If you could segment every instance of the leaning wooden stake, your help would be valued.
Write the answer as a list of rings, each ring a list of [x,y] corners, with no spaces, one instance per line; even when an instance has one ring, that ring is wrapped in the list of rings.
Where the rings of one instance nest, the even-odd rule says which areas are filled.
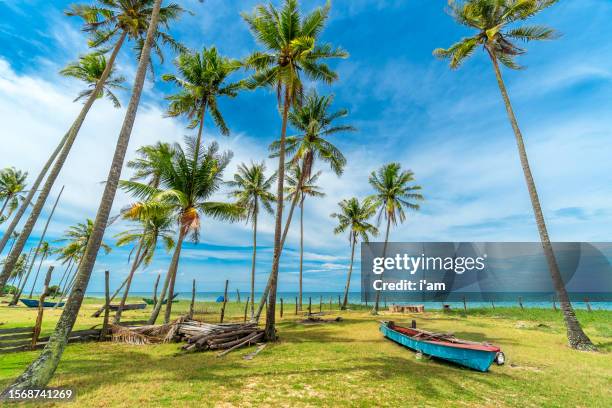
[[[308,315],[311,315],[312,313],[312,299],[310,296],[309,298]]]
[[[247,301],[245,305],[244,314],[244,321],[246,324],[247,317],[248,305],[249,307],[250,296],[248,296],[247,299]]]
[[[589,298],[587,296],[584,301],[585,301],[588,313],[589,312],[593,311],[592,310],[589,302]]]
[[[101,332],[100,333],[100,340],[104,339],[107,334],[109,317],[111,298],[110,300],[109,277],[109,272],[107,269],[105,272],[105,297],[104,314],[104,318]]]
[[[283,315],[283,298],[280,298],[280,316],[282,319]]]
[[[155,307],[157,303],[157,293],[158,285],[160,280],[161,274],[158,274],[154,285],[153,294],[153,307]]]
[[[467,314],[467,305],[466,298],[467,297],[463,296],[463,302],[464,310]]]
[[[341,304],[341,299],[339,294],[338,297],[338,305],[340,309],[342,305]]]
[[[521,310],[525,310],[524,309],[522,301],[522,297],[520,295],[518,298],[518,302],[521,309]]]
[[[332,308],[332,298],[330,295],[329,305],[329,309],[331,312]]]
[[[495,310],[495,306],[493,301],[491,301],[491,303],[493,310]]]
[[[45,278],[43,289],[42,293],[39,300],[38,311],[36,321],[33,332],[32,341],[32,347],[35,347],[41,331],[42,319],[43,319],[44,303],[45,299],[47,296],[52,273],[54,266],[50,266]]]
[[[556,299],[554,295],[552,297],[552,302],[553,310],[556,311],[557,311],[556,303]]]
[[[322,300],[322,296],[320,296],[320,303],[319,312],[322,312],[322,306],[323,302]]]
[[[189,312],[189,318],[191,319],[193,318],[195,301],[196,285],[195,279],[193,279],[192,286],[192,295]]]
[[[225,312],[225,308],[227,303],[227,295],[228,285],[229,281],[227,279],[225,283],[224,296],[223,303],[221,311],[220,319],[220,323],[223,323],[224,319]]]
[[[238,288],[236,289],[237,295],[237,303],[241,303],[240,292]]]

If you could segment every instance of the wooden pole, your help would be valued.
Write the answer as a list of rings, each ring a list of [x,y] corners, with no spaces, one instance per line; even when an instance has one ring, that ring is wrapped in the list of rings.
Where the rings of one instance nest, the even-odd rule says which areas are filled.
[[[241,303],[240,292],[238,288],[236,289],[237,295],[237,303]]]
[[[464,310],[467,314],[467,304],[465,295],[464,294],[463,299]]]
[[[320,296],[320,305],[319,312],[322,312],[322,302],[323,304],[322,300],[322,296]]]
[[[592,310],[589,302],[589,298],[587,297],[583,300],[585,301],[588,312],[591,312]]]
[[[493,301],[492,299],[491,303],[493,310],[495,310],[495,306]]]
[[[339,294],[338,297],[338,305],[340,309],[342,305],[341,304],[341,299]]]
[[[329,307],[330,312],[332,309],[332,297],[330,296]]]
[[[100,333],[100,341],[106,336],[108,328],[109,315],[110,309],[110,302],[111,302],[110,298],[109,277],[109,272],[107,269],[105,272],[105,295],[104,316],[102,329]]]
[[[282,319],[283,315],[283,299],[281,296],[280,301],[280,316]]]
[[[223,323],[224,319],[225,312],[225,308],[227,303],[227,295],[228,285],[229,281],[227,279],[225,283],[224,296],[223,303],[221,311],[220,319],[220,323]]]
[[[311,309],[312,305],[312,299],[313,298],[309,297],[308,315],[311,315],[312,311]]]
[[[518,302],[521,309],[521,310],[525,310],[524,309],[522,301],[522,297],[520,295],[518,298]]]
[[[195,279],[193,279],[192,284],[192,295],[189,312],[189,318],[193,320],[195,301],[196,287],[196,283]]]
[[[157,293],[158,285],[160,280],[161,274],[158,274],[154,285],[153,292],[153,306],[154,308],[157,303]]]
[[[38,312],[33,332],[32,341],[32,347],[36,346],[37,341],[40,335],[44,308],[44,302],[48,291],[52,273],[54,267],[50,266],[45,278],[43,289],[42,293],[39,299]]]
[[[552,302],[553,310],[556,311],[557,311],[556,303],[556,299],[554,295],[552,297]]]
[[[245,306],[244,313],[244,320],[243,320],[246,324],[247,317],[247,313],[250,299],[250,295],[247,299]]]
[[[298,313],[298,298],[296,295],[295,300],[295,315],[299,314]]]

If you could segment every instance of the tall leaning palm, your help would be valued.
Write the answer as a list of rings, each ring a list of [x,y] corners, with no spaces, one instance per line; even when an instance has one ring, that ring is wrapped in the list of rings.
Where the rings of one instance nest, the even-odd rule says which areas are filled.
[[[411,184],[415,181],[413,172],[409,170],[402,171],[400,163],[391,163],[383,166],[377,171],[372,172],[369,178],[369,182],[375,191],[369,198],[377,209],[378,213],[378,224],[384,218],[386,222],[385,235],[382,257],[385,257],[390,230],[391,225],[397,225],[398,222],[403,223],[406,218],[405,210],[413,210],[415,211],[420,209],[418,202],[424,199],[420,193],[421,187],[417,185]],[[380,295],[380,291],[377,291],[373,310],[371,314],[378,314]]]
[[[166,44],[178,50],[185,49],[165,32],[157,29],[157,19],[165,28],[182,13],[182,7],[173,4],[155,11],[160,0],[97,0],[94,5],[73,5],[66,13],[70,16],[79,16],[84,22],[83,30],[90,34],[89,46],[94,47],[110,47],[112,50],[109,58],[89,95],[85,100],[82,109],[58,147],[59,152],[29,216],[23,228],[22,233],[7,260],[6,269],[11,267],[22,250],[33,229],[54,184],[66,160],[81,127],[92,105],[102,94],[112,72],[118,54],[126,40],[134,42],[138,60],[144,56],[145,70],[150,60],[151,47],[162,58],[161,45]],[[146,32],[155,13],[155,30],[151,35],[151,40],[146,53],[143,47]],[[4,283],[5,270],[0,276],[0,290]],[[145,73],[141,75],[143,82]],[[140,94],[134,89],[134,94]]]
[[[518,24],[555,4],[558,0],[470,0],[463,2],[450,2],[450,12],[457,22],[475,30],[477,34],[464,39],[447,49],[435,49],[434,56],[449,59],[451,68],[456,69],[481,46],[490,58],[510,123],[514,132],[520,160],[533,209],[538,230],[554,287],[559,298],[564,317],[569,345],[573,348],[588,351],[595,350],[595,346],[584,332],[575,314],[565,287],[549,237],[538,194],[529,163],[523,139],[502,75],[499,63],[510,69],[521,69],[514,58],[525,53],[524,49],[516,45],[517,41],[529,42],[530,41],[554,39],[557,35],[555,31],[549,27],[537,25],[522,25]]]
[[[102,240],[114,199],[137,110],[142,92],[147,70],[150,60],[151,49],[155,39],[158,35],[158,25],[162,0],[154,0],[150,8],[150,15],[146,16],[144,30],[146,30],[146,37],[143,43],[130,100],[118,140],[95,221],[92,235],[77,273],[75,284],[54,331],[45,347],[37,359],[9,386],[0,395],[6,395],[12,390],[41,387],[46,386],[57,368],[67,342],[69,334],[76,320]],[[113,0],[105,0],[104,4],[109,4]],[[93,96],[98,93],[94,91]]]
[[[257,242],[257,232],[258,218],[261,207],[270,214],[275,213],[272,206],[275,200],[274,194],[270,191],[276,178],[276,173],[267,178],[265,174],[266,170],[265,163],[253,163],[249,166],[243,163],[238,168],[233,180],[226,183],[233,189],[228,195],[236,199],[236,204],[243,208],[245,212],[246,222],[252,222],[253,228],[253,250],[251,270],[251,294],[250,299],[251,317],[254,317],[255,279]]]
[[[227,152],[222,154],[218,153],[218,144],[212,143],[207,149],[199,150],[196,138],[188,137],[186,141],[186,149],[177,144],[174,148],[174,153],[171,159],[160,163],[160,187],[156,188],[137,181],[121,181],[121,187],[142,201],[140,211],[146,212],[161,205],[169,206],[179,227],[178,237],[172,258],[158,302],[155,307],[149,320],[150,324],[154,324],[160,312],[166,293],[170,299],[174,293],[174,287],[183,243],[189,234],[194,241],[198,241],[201,222],[203,215],[224,220],[239,220],[243,213],[241,208],[235,205],[226,203],[209,201],[211,197],[219,190],[223,183],[222,178],[223,172],[231,158],[231,153]],[[172,302],[166,303],[165,322],[169,322]],[[197,160],[193,160],[196,150],[198,150]]]
[[[8,214],[6,218],[10,217],[12,213],[18,206],[20,200],[23,200],[22,194],[26,186],[27,172],[23,172],[12,167],[3,169],[0,172],[0,201],[3,201],[0,208],[0,223],[2,223],[4,211],[8,206]]]
[[[378,228],[369,222],[370,218],[376,213],[376,205],[371,199],[367,198],[361,202],[356,197],[347,200],[343,200],[338,204],[340,208],[340,212],[331,214],[331,217],[338,219],[338,225],[334,230],[334,234],[340,234],[348,231],[348,236],[351,247],[351,255],[349,268],[344,293],[341,309],[345,310],[347,306],[355,253],[355,247],[359,239],[367,243],[370,235],[375,236],[378,234]]]
[[[283,213],[285,166],[285,141],[290,107],[301,105],[303,90],[302,73],[311,80],[331,83],[337,79],[337,75],[322,61],[331,58],[345,58],[349,55],[342,49],[334,49],[330,44],[319,44],[321,35],[330,11],[330,2],[321,8],[316,9],[305,17],[301,15],[297,0],[285,0],[280,10],[271,4],[258,6],[252,14],[243,13],[243,17],[256,40],[265,49],[248,56],[244,62],[246,67],[254,69],[255,73],[244,83],[250,88],[267,87],[272,88],[276,93],[282,119],[278,158],[276,210],[274,244],[274,252],[270,276],[264,298],[268,296],[265,336],[272,341],[276,338],[275,327],[275,309],[279,262],[282,251],[281,236]]]
[[[171,102],[166,113],[169,117],[186,116],[190,121],[189,126],[190,130],[198,127],[197,140],[197,146],[200,146],[206,113],[208,111],[216,125],[223,135],[229,135],[229,130],[221,113],[218,108],[217,98],[222,96],[235,97],[239,88],[241,87],[240,83],[230,83],[228,77],[242,66],[240,62],[220,55],[214,46],[201,52],[185,52],[179,55],[175,62],[179,75],[168,74],[162,75],[163,81],[174,82],[181,90],[177,93],[166,98]]]
[[[304,204],[306,197],[322,197],[325,195],[316,184],[321,173],[320,171],[305,178],[302,172],[304,167],[299,164],[295,164],[290,168],[286,178],[286,184],[285,191],[287,194],[287,200],[295,202],[299,202],[300,212],[300,244],[299,267],[299,284],[298,307],[301,311],[303,302],[303,264],[304,242]]]

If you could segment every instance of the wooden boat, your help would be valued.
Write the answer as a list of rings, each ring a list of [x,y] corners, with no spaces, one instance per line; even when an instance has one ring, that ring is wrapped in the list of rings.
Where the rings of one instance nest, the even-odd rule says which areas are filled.
[[[384,336],[395,342],[426,355],[445,360],[483,372],[487,372],[493,361],[502,366],[505,361],[505,356],[499,347],[490,344],[473,342],[456,338],[451,334],[437,333],[433,333],[413,328],[408,328],[396,325],[392,322],[381,322],[380,330]]]
[[[153,305],[154,304],[154,300],[150,298],[142,298],[142,299],[145,303],[149,305]],[[168,304],[167,303],[167,299],[164,299],[163,303],[162,301],[162,305]],[[179,301],[173,298],[172,303],[176,303]]]
[[[123,311],[134,310],[138,310],[145,309],[147,305],[146,303],[140,303],[136,304],[126,304],[122,307]],[[115,311],[119,309],[119,304],[111,304],[110,303],[109,308],[111,311]]]
[[[21,302],[28,307],[33,308],[38,308],[39,306],[39,300],[31,299],[20,299]],[[43,302],[43,307],[55,307],[57,304],[57,307],[63,307],[65,303],[60,301],[58,305],[56,302]]]

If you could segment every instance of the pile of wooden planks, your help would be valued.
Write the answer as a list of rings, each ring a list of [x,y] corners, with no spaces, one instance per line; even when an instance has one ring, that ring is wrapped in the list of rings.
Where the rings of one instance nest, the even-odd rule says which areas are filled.
[[[217,350],[226,350],[219,355],[225,354],[235,349],[257,343],[263,339],[264,334],[263,330],[259,329],[256,323],[235,323],[215,324],[205,323],[193,320],[184,320],[178,324],[174,337],[176,340],[182,340],[188,342],[183,347],[184,350],[194,351]]]

